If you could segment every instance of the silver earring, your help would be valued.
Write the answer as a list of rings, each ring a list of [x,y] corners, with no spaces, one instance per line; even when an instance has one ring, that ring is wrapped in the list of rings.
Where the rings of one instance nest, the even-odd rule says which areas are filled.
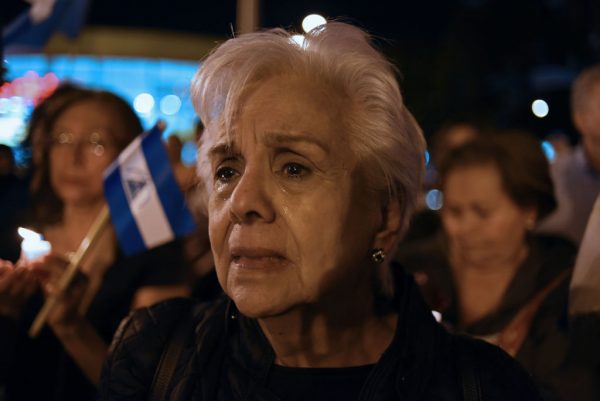
[[[385,255],[386,257],[384,250],[380,248],[376,248],[374,249],[373,249],[371,254],[371,258],[375,263],[380,264],[385,260]]]

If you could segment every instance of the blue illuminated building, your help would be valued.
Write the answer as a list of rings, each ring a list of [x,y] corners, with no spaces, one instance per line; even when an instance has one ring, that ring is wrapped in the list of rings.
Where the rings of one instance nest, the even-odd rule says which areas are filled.
[[[53,74],[61,81],[70,81],[90,88],[110,90],[125,98],[136,110],[146,128],[151,127],[159,118],[167,122],[166,136],[176,133],[184,139],[192,139],[196,116],[191,103],[189,91],[190,82],[198,66],[197,62],[161,59],[95,56],[45,55],[12,55],[6,57],[6,65],[8,69],[7,82],[22,77],[31,71],[42,77],[49,73]],[[3,98],[0,107],[0,125],[4,131],[0,137],[0,142],[15,146],[22,138],[25,128],[26,120],[33,106],[31,100],[20,98]]]

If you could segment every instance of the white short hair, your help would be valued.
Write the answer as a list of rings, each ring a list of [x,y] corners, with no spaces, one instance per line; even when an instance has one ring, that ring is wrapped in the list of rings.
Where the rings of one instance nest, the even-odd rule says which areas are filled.
[[[306,35],[302,46],[292,40],[293,33],[280,29],[244,34],[223,43],[207,57],[192,81],[191,94],[195,109],[205,125],[205,134],[211,135],[219,131],[229,134],[235,121],[235,115],[245,95],[262,82],[276,76],[299,76],[329,87],[343,99],[347,109],[343,114],[350,146],[359,163],[372,190],[383,191],[392,199],[400,199],[403,223],[406,227],[414,210],[423,175],[425,142],[420,127],[404,104],[393,65],[372,46],[369,35],[357,27],[339,22],[331,22],[314,29]],[[201,145],[199,159],[199,174],[206,179],[210,170]]]

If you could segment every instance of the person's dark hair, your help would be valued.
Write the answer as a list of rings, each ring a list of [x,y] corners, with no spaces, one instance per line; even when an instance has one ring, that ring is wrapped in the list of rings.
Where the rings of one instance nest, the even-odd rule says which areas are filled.
[[[11,147],[5,144],[0,144],[0,153],[1,153],[6,156],[5,157],[11,161],[11,164],[14,164],[14,155]]]
[[[465,118],[456,118],[444,121],[433,134],[430,139],[428,148],[431,156],[436,167],[443,163],[443,159],[448,152],[465,142],[487,134],[491,130],[488,123],[483,120],[474,118],[469,119]],[[457,138],[463,143],[457,143],[456,132],[463,132],[462,138]]]
[[[60,108],[62,103],[68,101],[70,96],[76,96],[82,88],[74,83],[68,82],[63,82],[46,98],[39,103],[34,109],[29,117],[27,124],[26,136],[21,145],[30,149],[35,147],[40,149],[36,141],[43,139],[45,127],[45,121]],[[32,161],[34,164],[39,160],[36,160],[34,155]]]
[[[142,130],[140,119],[131,107],[125,100],[113,93],[107,91],[70,87],[52,106],[44,115],[39,122],[40,133],[41,137],[37,140],[32,141],[33,153],[39,150],[39,165],[34,164],[31,190],[33,210],[36,221],[41,226],[58,222],[62,217],[63,204],[54,191],[51,184],[49,155],[52,144],[50,137],[57,119],[69,108],[82,102],[93,101],[104,105],[113,111],[117,119],[114,124],[120,124],[120,128],[114,131],[119,134],[114,138],[116,147],[119,152],[125,148]]]
[[[479,166],[493,164],[499,171],[505,191],[518,206],[525,208],[534,207],[537,212],[537,221],[541,220],[555,209],[556,203],[553,184],[550,174],[548,162],[542,150],[539,140],[528,133],[520,131],[503,131],[478,138],[450,152],[444,160],[440,168],[440,176],[443,188],[445,180],[449,173],[459,168]]]
[[[9,162],[8,163],[8,167],[9,171],[3,172],[5,171],[0,171],[0,173],[4,173],[11,174],[14,172],[15,166],[15,159],[14,154],[11,147],[7,145],[3,144],[0,144],[0,158],[4,159]]]

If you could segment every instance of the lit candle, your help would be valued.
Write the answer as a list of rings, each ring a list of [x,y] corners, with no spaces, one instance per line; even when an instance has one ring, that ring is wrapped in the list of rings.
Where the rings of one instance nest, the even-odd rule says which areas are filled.
[[[18,231],[19,235],[23,238],[21,245],[21,254],[25,259],[30,261],[45,255],[51,251],[51,246],[49,242],[44,240],[43,239],[42,235],[30,230],[19,226]]]

